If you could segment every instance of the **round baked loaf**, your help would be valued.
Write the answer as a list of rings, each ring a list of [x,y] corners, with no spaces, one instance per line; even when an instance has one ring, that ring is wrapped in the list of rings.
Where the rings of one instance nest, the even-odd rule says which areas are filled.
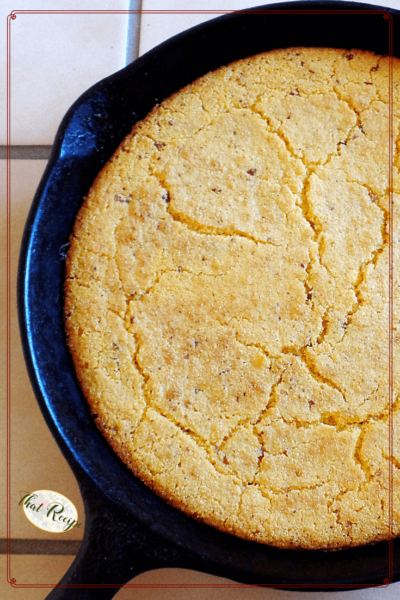
[[[65,307],[67,337],[76,372],[96,423],[116,452],[140,479],[175,507],[211,525],[244,538],[285,548],[343,548],[389,538],[389,464],[393,469],[394,535],[400,534],[400,487],[399,332],[399,173],[400,61],[394,59],[393,136],[389,136],[389,58],[358,50],[290,48],[250,57],[208,74],[163,102],[135,127],[97,177],[76,219],[66,264]],[[390,153],[393,157],[394,294],[393,453],[389,452],[389,195]]]

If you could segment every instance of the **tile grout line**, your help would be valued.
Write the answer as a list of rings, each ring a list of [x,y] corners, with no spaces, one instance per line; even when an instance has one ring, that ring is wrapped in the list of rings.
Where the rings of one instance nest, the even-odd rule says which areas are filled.
[[[10,554],[15,555],[76,555],[79,551],[83,541],[75,540],[56,540],[24,539],[10,539]],[[7,554],[7,539],[0,539],[0,555]]]
[[[11,159],[18,160],[47,160],[49,159],[52,147],[51,145],[11,145]],[[7,145],[0,145],[0,160],[7,160]]]
[[[141,24],[141,13],[130,13],[128,17],[127,37],[126,54],[126,66],[138,58],[139,54]],[[141,11],[142,7],[142,0],[129,0],[129,10]]]

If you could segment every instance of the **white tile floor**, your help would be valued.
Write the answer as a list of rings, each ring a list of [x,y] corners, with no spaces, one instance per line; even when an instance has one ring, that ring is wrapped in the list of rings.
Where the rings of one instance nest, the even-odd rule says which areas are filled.
[[[50,145],[63,115],[76,98],[91,85],[123,67],[137,48],[141,55],[173,35],[217,15],[199,14],[200,10],[226,11],[252,7],[258,3],[253,0],[142,0],[140,39],[136,21],[123,14],[114,15],[50,14],[20,14],[11,22],[12,112],[11,143],[15,145]],[[56,489],[80,504],[79,491],[68,466],[51,436],[38,409],[20,356],[14,298],[12,318],[16,380],[14,384],[13,426],[14,436],[23,435],[23,445],[13,450],[14,478],[12,484],[13,493],[17,495],[19,487],[28,487],[50,479],[54,464],[58,466]],[[122,589],[117,595],[118,600],[168,600],[173,598],[189,600],[209,599],[230,600],[294,599],[315,600],[364,600],[393,599],[400,596],[400,582],[388,588],[337,593],[300,593],[266,589],[237,590],[189,589]],[[13,278],[15,278],[19,241],[25,217],[46,161],[12,161],[12,211],[13,217],[12,260]],[[0,20],[4,34],[7,16],[12,10],[68,10],[125,10],[139,5],[141,0],[17,0],[3,0],[0,4]],[[49,582],[57,582],[71,563],[71,557],[36,557],[19,555],[14,561],[15,571],[13,576],[34,582],[36,574],[45,572]],[[137,578],[131,583],[200,584],[224,583],[221,579],[202,574],[180,570],[150,571]],[[2,597],[8,600],[18,600],[23,597],[38,600],[46,597],[48,590],[40,589],[30,592],[13,589],[6,583],[1,583]],[[1,218],[0,252],[5,255],[5,161],[0,161],[1,190],[3,200]],[[21,522],[13,515],[13,537],[41,537],[39,530],[33,532],[29,523]],[[0,94],[0,146],[6,144],[6,94]],[[3,34],[0,38],[0,69],[5,83],[6,57],[6,38]],[[0,427],[0,447],[3,457],[5,450],[4,425]],[[382,0],[385,5],[400,9],[400,0]],[[190,10],[192,14],[174,14],[169,11]],[[4,580],[4,561],[2,556],[0,580]],[[51,448],[51,457],[45,462],[46,448]],[[1,274],[3,283],[5,264],[3,260]],[[27,429],[26,414],[32,426]],[[0,500],[5,504],[3,487]],[[0,381],[3,386],[4,375],[2,371]],[[150,11],[165,11],[158,15]],[[0,537],[6,534],[3,526]],[[4,369],[4,358],[0,366]],[[4,320],[1,325],[4,334]]]
[[[11,141],[12,145],[29,144],[52,144],[58,125],[70,105],[91,85],[125,66],[128,14],[75,14],[71,11],[90,9],[113,10],[128,10],[130,0],[108,0],[95,3],[91,0],[70,0],[66,2],[47,0],[23,0],[17,4],[7,0],[1,3],[1,16],[17,6],[17,18],[11,21]],[[72,12],[61,14],[30,13],[20,14],[22,10],[39,11],[65,9]],[[0,121],[5,121],[5,95],[1,95]],[[0,138],[0,144],[6,144],[4,133]],[[5,60],[6,55],[2,51],[1,60]]]

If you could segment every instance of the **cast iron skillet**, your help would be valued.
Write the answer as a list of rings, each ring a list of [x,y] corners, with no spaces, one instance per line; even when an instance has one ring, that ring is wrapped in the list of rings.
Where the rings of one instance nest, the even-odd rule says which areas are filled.
[[[57,134],[49,162],[35,196],[25,229],[21,250],[18,285],[19,319],[24,352],[33,387],[47,423],[79,481],[86,508],[85,542],[61,584],[88,584],[88,588],[54,590],[48,598],[111,598],[116,592],[115,584],[121,585],[143,571],[163,567],[183,567],[211,573],[243,583],[282,585],[288,589],[338,589],[335,584],[351,590],[351,584],[381,584],[389,575],[389,543],[384,543],[336,552],[304,551],[284,551],[230,536],[194,520],[172,508],[138,481],[113,452],[93,423],[85,400],[78,385],[65,341],[63,322],[64,251],[78,210],[94,178],[137,120],[144,118],[155,104],[207,72],[238,59],[275,48],[294,46],[313,46],[367,49],[382,54],[389,54],[389,21],[381,13],[366,12],[383,8],[364,4],[335,2],[295,2],[257,7],[264,10],[284,10],[284,14],[262,13],[237,13],[221,17],[189,30],[165,42],[124,69],[94,86],[76,101],[64,118]],[[400,56],[398,36],[400,21],[400,12],[387,8],[394,20],[394,55]],[[400,580],[400,540],[394,541],[393,580]],[[293,14],[298,9],[323,10],[318,14]],[[324,12],[341,9],[343,14]]]

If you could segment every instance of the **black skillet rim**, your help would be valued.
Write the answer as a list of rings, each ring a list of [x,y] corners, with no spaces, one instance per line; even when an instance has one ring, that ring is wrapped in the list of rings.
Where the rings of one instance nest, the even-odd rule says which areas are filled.
[[[245,27],[258,27],[264,16],[243,11],[214,19],[171,38],[122,70],[93,86],[76,101],[64,117],[56,136],[50,159],[33,201],[22,240],[18,278],[18,310],[23,350],[33,388],[47,423],[67,459],[78,463],[108,498],[161,536],[209,561],[236,569],[241,573],[250,573],[262,583],[268,581],[314,585],[382,582],[389,572],[375,567],[389,551],[387,542],[333,553],[280,550],[224,534],[192,519],[169,506],[138,481],[112,451],[93,423],[77,382],[65,343],[62,319],[62,287],[64,270],[61,247],[67,242],[74,216],[94,177],[130,130],[135,121],[144,117],[154,104],[202,74],[239,58],[272,48],[302,45],[371,48],[372,44],[328,44],[329,35],[313,30],[312,35],[320,43],[300,42],[311,32],[304,32],[313,20],[308,14],[306,20],[297,14],[294,18],[304,22],[289,43],[258,48],[256,42],[250,44],[252,50],[242,55],[239,42],[229,54],[226,42],[233,33],[245,35]],[[318,10],[344,10],[348,19],[351,11],[362,10],[363,28],[376,34],[376,20],[373,26],[366,19],[368,11],[386,11],[399,23],[400,12],[389,8],[335,0],[327,2],[294,2],[255,7],[255,10],[271,11]],[[204,60],[192,45],[214,41],[214,52],[208,48]],[[330,14],[320,16],[323,23],[332,23],[337,16]],[[400,561],[396,561],[393,580],[400,580]],[[382,45],[371,49],[381,54],[389,53]],[[137,94],[138,100],[127,102],[128,92]],[[203,67],[195,69],[189,64],[201,59]],[[175,88],[170,86],[171,76],[175,72]],[[215,46],[223,58],[215,60]],[[360,571],[356,564],[361,561],[364,566]],[[395,559],[399,556],[395,539]],[[287,35],[281,29],[280,40]],[[161,69],[165,69],[165,77],[160,77]],[[393,54],[400,56],[397,46]],[[193,50],[185,55],[185,48]],[[370,19],[379,17],[368,14]]]

